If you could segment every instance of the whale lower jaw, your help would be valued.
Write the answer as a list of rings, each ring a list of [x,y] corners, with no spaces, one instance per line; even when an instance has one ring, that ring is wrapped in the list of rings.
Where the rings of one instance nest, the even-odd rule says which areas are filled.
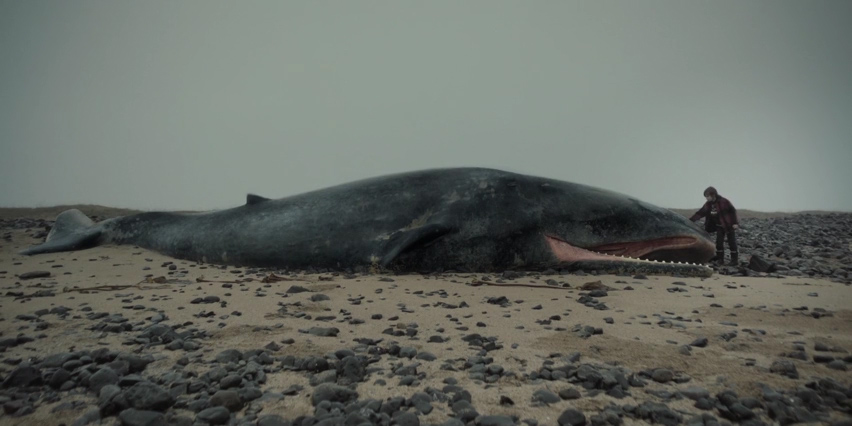
[[[688,262],[644,259],[623,255],[610,254],[598,252],[578,247],[556,237],[547,235],[546,239],[549,246],[558,263],[566,269],[573,270],[595,270],[600,272],[616,274],[645,274],[708,277],[713,274],[713,269],[698,262]],[[670,251],[674,253],[676,249],[689,249],[690,245],[685,238],[674,238],[669,246],[658,244],[653,248],[660,251]],[[642,255],[650,253],[647,249]]]

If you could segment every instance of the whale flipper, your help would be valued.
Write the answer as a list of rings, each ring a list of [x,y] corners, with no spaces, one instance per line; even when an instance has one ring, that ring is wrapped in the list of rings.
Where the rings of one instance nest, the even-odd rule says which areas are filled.
[[[422,247],[436,240],[441,237],[456,231],[455,229],[440,223],[431,223],[408,230],[399,231],[391,235],[387,251],[382,258],[381,264],[384,268],[397,258],[400,254],[418,247]]]
[[[246,199],[246,205],[253,205],[267,201],[271,199],[254,194],[247,194]]]
[[[31,247],[20,252],[23,255],[31,255],[43,253],[70,251],[88,248],[98,245],[102,231],[102,227],[97,225],[83,213],[76,209],[70,209],[63,212],[57,216],[55,223],[43,244]]]

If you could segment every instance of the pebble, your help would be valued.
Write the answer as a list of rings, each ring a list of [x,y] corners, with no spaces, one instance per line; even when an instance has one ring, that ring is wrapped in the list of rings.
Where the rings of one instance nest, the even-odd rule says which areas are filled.
[[[538,389],[533,393],[532,402],[540,402],[546,404],[553,404],[557,403],[561,401],[560,397],[549,390],[545,389]]]
[[[46,271],[32,271],[30,272],[22,273],[17,277],[23,280],[27,280],[31,279],[42,278],[50,277],[52,272]]]
[[[566,388],[559,391],[559,397],[565,400],[573,400],[578,399],[582,397],[580,391],[575,388]]]
[[[827,367],[834,370],[843,371],[848,371],[848,369],[846,363],[842,360],[833,360],[827,364]]]
[[[97,393],[106,385],[116,385],[119,381],[119,377],[117,373],[110,368],[105,367],[100,369],[89,378],[89,388],[92,392]]]
[[[323,337],[336,337],[340,331],[339,329],[333,327],[329,328],[317,327],[313,327],[307,330],[307,334],[310,334],[314,336]]]
[[[198,422],[199,421],[208,423],[212,425],[219,425],[226,424],[230,418],[230,414],[228,410],[224,407],[211,407],[203,410],[198,413],[196,418]]]
[[[674,374],[671,370],[665,369],[656,369],[652,374],[652,379],[657,382],[662,383],[668,383],[674,379]]]
[[[478,416],[475,420],[475,424],[478,426],[513,426],[516,424],[513,418],[508,416],[502,415],[488,415],[484,416]]]
[[[127,389],[123,393],[124,397],[132,407],[142,410],[163,411],[174,405],[175,399],[166,391],[162,387],[150,382],[139,382]]]
[[[797,369],[795,365],[792,361],[782,360],[776,360],[771,364],[770,368],[770,372],[774,373],[788,377],[792,379],[798,379],[799,375]]]
[[[580,411],[576,409],[570,408],[562,412],[557,421],[560,426],[581,426],[586,424],[587,420],[585,415]]]
[[[214,407],[224,407],[230,412],[238,412],[243,406],[243,402],[239,395],[236,391],[226,390],[219,390],[210,399],[210,405]]]
[[[346,403],[357,398],[358,397],[358,393],[346,387],[330,384],[323,384],[316,387],[313,392],[311,399],[314,406],[316,406],[324,401]]]
[[[409,412],[403,412],[401,411],[394,414],[393,418],[397,426],[420,426],[420,421],[418,417],[415,413]]]
[[[154,426],[166,424],[165,416],[161,413],[153,411],[138,410],[136,409],[130,408],[123,411],[119,414],[119,418],[121,421],[122,426]]]
[[[707,346],[709,341],[706,337],[701,337],[697,339],[696,339],[688,345],[690,346],[703,348]]]
[[[292,426],[291,422],[287,421],[279,415],[272,414],[270,415],[264,415],[259,417],[257,421],[257,426]]]

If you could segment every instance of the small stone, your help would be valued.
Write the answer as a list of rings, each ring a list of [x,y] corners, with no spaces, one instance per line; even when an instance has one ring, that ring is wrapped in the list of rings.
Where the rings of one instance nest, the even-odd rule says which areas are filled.
[[[794,379],[798,379],[799,377],[795,364],[791,361],[785,360],[776,360],[771,364],[770,368],[770,372],[778,374]]]
[[[562,413],[557,420],[558,424],[561,426],[580,426],[585,425],[587,421],[585,415],[580,411],[576,409],[570,408]]]
[[[215,407],[220,406],[225,408],[230,412],[237,412],[243,408],[243,402],[236,391],[224,390],[219,390],[210,399],[210,405]]]
[[[196,419],[213,425],[219,425],[224,424],[228,422],[230,418],[230,414],[227,408],[219,406],[220,407],[212,407],[205,409],[198,413]]]
[[[699,409],[702,410],[710,410],[714,408],[714,406],[713,402],[711,402],[709,398],[701,398],[696,401],[696,402],[694,406]]]
[[[97,407],[86,412],[75,420],[70,426],[84,426],[95,423],[101,420],[101,416],[100,411]]]
[[[737,402],[733,404],[728,407],[737,419],[743,420],[747,420],[753,418],[756,414],[743,405]]]
[[[104,367],[99,370],[89,378],[89,389],[95,393],[99,393],[101,388],[107,385],[116,385],[119,381],[119,377],[117,373],[110,368]]]
[[[310,382],[311,386],[317,386],[324,383],[336,383],[337,379],[337,370],[328,370],[316,374],[311,377]]]
[[[48,384],[52,387],[56,389],[60,388],[63,384],[71,378],[71,373],[63,368],[58,368],[51,377]]]
[[[418,416],[411,412],[398,412],[394,417],[397,426],[420,426],[420,422]]]
[[[420,414],[427,415],[432,412],[433,408],[431,404],[432,397],[426,393],[418,392],[413,395],[409,400],[410,404],[416,408]]]
[[[220,363],[224,363],[225,364],[233,362],[234,363],[238,362],[243,359],[243,354],[239,350],[233,349],[228,349],[223,351],[216,355],[215,360]]]
[[[118,415],[121,422],[122,426],[158,426],[165,425],[166,421],[164,415],[161,413],[153,411],[147,411],[130,408],[123,411]]]
[[[417,353],[416,349],[412,347],[404,347],[400,349],[399,354],[400,357],[404,357],[410,359],[414,357]]]
[[[761,257],[757,255],[752,255],[749,260],[747,268],[759,272],[773,272],[775,269],[775,265],[772,263],[765,260]]]
[[[257,421],[257,426],[291,426],[291,422],[287,421],[282,417],[278,415],[273,414],[269,415],[260,416]]]
[[[539,402],[547,404],[554,404],[560,402],[561,398],[557,395],[550,391],[546,389],[539,389],[534,392],[532,399],[533,402]]]
[[[667,383],[673,380],[675,374],[671,370],[665,369],[656,369],[652,374],[652,379],[657,382],[662,383]]]
[[[709,398],[709,392],[706,388],[692,386],[687,388],[679,391],[681,394],[688,398],[692,400],[697,401],[703,398]]]
[[[320,402],[325,401],[346,403],[357,398],[358,396],[357,392],[345,387],[331,384],[322,384],[314,389],[312,396],[312,402],[314,406],[318,405]]]
[[[429,352],[421,352],[416,355],[415,359],[427,361],[434,361],[438,358],[435,355]]]
[[[484,416],[478,416],[475,420],[476,426],[514,426],[515,424],[514,420],[512,417],[501,415],[486,415]]]
[[[236,387],[239,387],[242,381],[242,377],[238,375],[233,374],[227,376],[220,381],[220,388],[224,390]]]
[[[846,363],[842,360],[837,360],[837,359],[832,361],[827,364],[827,367],[834,370],[843,371],[847,371],[848,369]]]
[[[33,271],[29,272],[23,273],[18,276],[21,280],[27,280],[31,279],[40,278],[50,277],[51,275],[52,274],[48,271]]]
[[[573,400],[581,398],[581,392],[575,388],[566,388],[559,391],[559,396],[564,400]]]
[[[159,386],[153,383],[147,382],[139,382],[124,391],[124,395],[131,407],[142,410],[164,411],[175,404],[175,400],[169,393]]]
[[[41,384],[42,380],[41,374],[38,369],[30,365],[21,365],[10,373],[5,379],[0,386],[0,388],[20,387],[24,387]]]
[[[706,337],[702,337],[697,339],[690,343],[690,346],[703,348],[707,346],[709,341]]]
[[[340,330],[334,327],[330,328],[316,327],[312,327],[306,332],[309,334],[320,337],[336,337]]]

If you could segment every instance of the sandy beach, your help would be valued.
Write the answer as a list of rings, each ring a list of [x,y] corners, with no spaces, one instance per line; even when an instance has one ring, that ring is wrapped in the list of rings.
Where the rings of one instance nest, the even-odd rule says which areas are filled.
[[[104,246],[82,251],[25,257],[16,252],[36,242],[37,229],[4,229],[0,249],[0,379],[3,383],[1,425],[91,424],[146,424],[108,411],[104,385],[123,391],[148,381],[168,400],[166,409],[138,409],[158,416],[140,420],[178,424],[229,422],[233,424],[309,424],[341,405],[374,399],[391,406],[393,398],[405,399],[386,413],[397,424],[443,424],[458,419],[479,424],[579,424],[579,415],[588,423],[612,424],[744,422],[784,423],[794,421],[828,424],[849,418],[848,394],[852,375],[848,370],[852,345],[852,314],[849,285],[821,278],[715,275],[708,279],[653,276],[503,274],[363,275],[288,272],[205,265],[174,259],[132,246]],[[134,373],[120,372],[99,386],[90,378],[102,368],[91,354],[104,349],[147,359],[147,367]],[[309,357],[326,358],[332,367],[299,368]],[[223,366],[231,378],[227,387],[210,372]],[[39,388],[24,399],[14,399],[15,388]],[[18,369],[35,365],[42,377],[28,377]],[[316,400],[320,388],[337,396],[326,402]],[[74,375],[50,381],[58,368]],[[53,354],[68,354],[60,362],[44,363]],[[829,389],[828,378],[844,390]],[[734,400],[726,400],[725,391],[734,391]],[[210,407],[228,406],[224,414]],[[358,393],[347,396],[338,386]],[[469,393],[470,401],[455,407]],[[778,401],[789,410],[779,413]]]

